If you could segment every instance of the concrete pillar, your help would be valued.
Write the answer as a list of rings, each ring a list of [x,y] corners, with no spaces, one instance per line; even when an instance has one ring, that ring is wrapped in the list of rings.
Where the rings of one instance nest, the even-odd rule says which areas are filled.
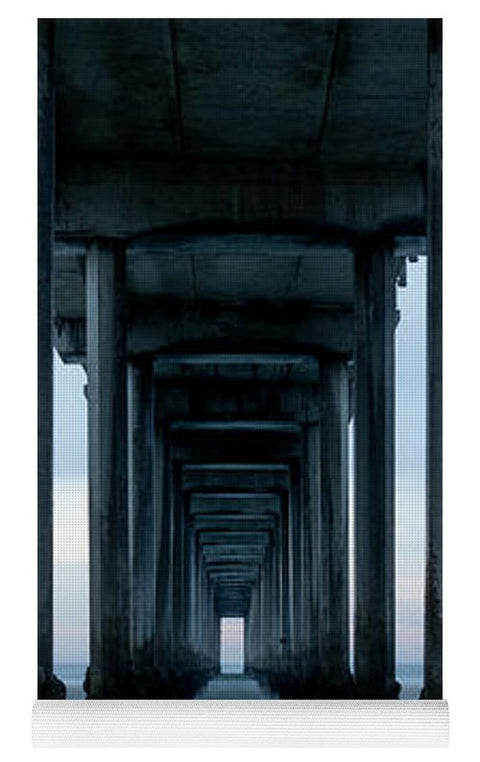
[[[217,652],[218,638],[216,628],[216,620],[214,586],[212,582],[208,579],[207,584],[207,606],[206,629],[207,636],[206,641],[208,661],[212,664],[216,663],[217,659]]]
[[[264,655],[265,667],[268,671],[274,669],[274,638],[275,624],[274,620],[275,614],[275,604],[274,600],[275,596],[275,573],[272,547],[269,545],[266,549],[265,553],[264,570],[264,602],[263,606],[264,628]]]
[[[258,580],[253,586],[251,596],[250,606],[248,616],[246,621],[245,638],[245,659],[246,667],[255,669],[258,668],[258,653],[259,631],[259,621],[258,602],[259,585]]]
[[[421,696],[427,699],[442,699],[442,693],[442,19],[433,19],[428,21],[429,85],[427,212],[427,264],[428,268],[427,335],[427,526],[425,620],[424,665],[424,689]]]
[[[213,606],[212,621],[212,665],[215,669],[219,669],[220,643],[220,618],[217,613]]]
[[[356,369],[355,442],[355,573],[356,587],[355,610],[355,678],[360,695],[370,698],[393,697],[397,695],[395,679],[395,582],[394,517],[394,333],[396,319],[395,298],[395,275],[391,248],[379,242],[369,241],[358,247],[355,255]]]
[[[131,462],[132,466],[131,483],[132,595],[131,601],[132,617],[132,660],[135,667],[153,667],[155,618],[155,539],[156,533],[154,507],[153,482],[154,436],[153,382],[151,363],[145,361],[130,367],[131,433]]]
[[[289,497],[289,503],[292,520],[291,574],[293,593],[293,636],[296,659],[295,660],[299,667],[305,645],[304,642],[303,611],[305,607],[304,571],[303,550],[304,533],[303,528],[303,516],[300,485],[300,470],[297,462],[291,464],[291,481]]]
[[[343,361],[323,361],[320,372],[321,418],[321,550],[320,631],[320,673],[328,685],[341,684],[347,676],[349,669],[348,549],[348,430],[349,394],[347,369]]]
[[[202,642],[202,569],[203,565],[202,552],[199,543],[195,542],[196,567],[195,590],[195,650],[199,653],[201,652]]]
[[[187,522],[186,535],[186,553],[185,560],[186,566],[185,581],[186,587],[185,591],[186,611],[186,643],[191,650],[195,651],[196,625],[196,560],[195,537],[192,521]]]
[[[127,457],[127,387],[125,345],[126,341],[125,292],[125,254],[119,245],[109,241],[99,240],[90,244],[87,251],[86,267],[88,405],[88,434],[90,533],[90,688],[92,696],[103,698],[116,696],[128,669],[129,659],[129,599]]]
[[[282,567],[283,555],[283,551],[282,547],[283,541],[283,534],[281,530],[281,517],[279,518],[279,526],[275,529],[276,540],[275,544],[272,549],[273,553],[273,618],[273,651],[274,667],[277,672],[280,668],[281,662],[282,646],[284,615],[283,610],[284,606],[283,587],[283,571]]]
[[[200,627],[201,648],[201,652],[204,659],[208,659],[209,638],[208,623],[209,601],[208,579],[205,564],[202,565],[201,580],[201,587],[200,608],[201,612]]]
[[[212,619],[213,631],[212,660],[213,664],[217,669],[219,664],[220,642],[220,618],[215,608],[214,599],[212,599],[212,606],[213,610]]]
[[[261,633],[260,632],[260,588],[259,577],[255,584],[252,592],[251,617],[252,617],[251,638],[252,665],[255,669],[259,669],[259,650]]]
[[[38,249],[37,286],[38,308],[37,378],[38,384],[38,480],[37,533],[37,602],[38,624],[37,637],[38,699],[62,699],[66,697],[65,685],[53,675],[53,367],[52,316],[52,269],[54,202],[54,128],[53,49],[54,21],[47,19],[38,19]]]
[[[215,614],[215,652],[214,667],[219,673],[220,669],[220,616],[217,611]]]
[[[266,669],[266,628],[267,630],[266,618],[266,553],[260,568],[258,583],[259,613],[259,632],[258,653],[259,667],[262,671]]]
[[[320,627],[319,610],[321,563],[321,507],[320,474],[321,453],[320,448],[320,429],[317,421],[304,426],[303,498],[304,530],[304,598],[306,605],[304,612],[304,624],[305,646],[308,665],[308,669],[316,668],[318,661],[319,631]]]
[[[251,602],[252,598],[251,596],[249,610],[245,616],[244,631],[244,659],[245,671],[250,668],[252,660],[251,657],[252,656],[251,649]]]
[[[155,598],[156,604],[154,641],[155,645],[154,661],[156,667],[161,670],[168,666],[171,654],[172,608],[171,580],[172,572],[171,515],[171,502],[170,498],[171,490],[169,462],[170,448],[166,423],[162,420],[156,432],[156,488],[158,505],[157,510],[157,519],[158,531],[156,535],[156,583]]]
[[[248,662],[248,666],[251,668],[257,668],[258,640],[258,586],[256,582],[253,588],[249,615],[248,642],[247,646]]]
[[[202,616],[203,612],[202,597],[202,576],[203,560],[201,556],[201,549],[197,543],[196,556],[197,560],[196,573],[195,602],[195,649],[197,653],[201,655],[202,651]]]
[[[281,511],[278,522],[278,582],[279,616],[278,639],[277,649],[279,665],[279,669],[284,669],[290,643],[290,599],[288,581],[288,508],[282,498]]]
[[[292,509],[289,492],[281,496],[282,508],[283,556],[283,563],[282,567],[284,598],[285,602],[284,609],[284,620],[283,635],[287,643],[283,646],[283,652],[284,658],[289,662],[295,651],[294,603],[293,557],[294,550],[293,535],[294,527],[292,513]]]
[[[53,390],[52,297],[53,206],[54,202],[54,106],[52,72],[53,60],[53,21],[39,18],[38,23],[38,277],[37,285],[38,303],[38,343],[37,347],[38,399],[38,506],[37,514],[38,546],[37,564],[38,604],[38,698],[65,698],[64,688],[53,676]]]
[[[173,546],[173,564],[172,568],[173,574],[172,584],[173,602],[173,644],[174,658],[185,645],[186,623],[186,609],[184,597],[185,591],[185,514],[181,489],[181,472],[179,464],[171,464],[173,485],[171,497],[173,516],[172,514]]]

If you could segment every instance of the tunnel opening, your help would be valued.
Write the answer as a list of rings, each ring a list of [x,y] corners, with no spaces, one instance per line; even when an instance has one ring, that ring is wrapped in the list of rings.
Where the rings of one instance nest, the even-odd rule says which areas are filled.
[[[221,617],[220,622],[220,671],[222,675],[234,675],[244,674],[244,617]]]

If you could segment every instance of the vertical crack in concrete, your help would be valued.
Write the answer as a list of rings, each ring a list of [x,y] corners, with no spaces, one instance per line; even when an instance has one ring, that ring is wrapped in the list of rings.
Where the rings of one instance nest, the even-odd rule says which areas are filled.
[[[291,275],[288,281],[286,289],[284,294],[284,298],[287,299],[291,294],[297,283],[299,276],[303,258],[301,255],[296,258],[294,267]]]
[[[317,141],[317,151],[320,153],[323,143],[326,126],[332,98],[333,87],[333,83],[336,75],[339,44],[341,25],[341,19],[337,19],[335,30],[333,34],[332,43],[330,50],[330,59],[328,67],[328,74],[323,107]]]

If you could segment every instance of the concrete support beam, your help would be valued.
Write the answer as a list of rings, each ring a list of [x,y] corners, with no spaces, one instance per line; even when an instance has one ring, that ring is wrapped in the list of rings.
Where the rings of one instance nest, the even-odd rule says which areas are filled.
[[[350,308],[309,308],[305,305],[262,305],[261,309],[253,304],[242,309],[235,306],[209,303],[192,305],[176,302],[162,306],[154,304],[130,304],[130,320],[128,340],[128,350],[130,355],[163,352],[168,349],[176,350],[187,347],[224,346],[226,341],[231,350],[251,342],[253,336],[257,350],[270,353],[275,346],[280,350],[295,343],[306,351],[320,351],[347,354],[353,350],[352,343],[353,313]],[[65,362],[82,362],[85,355],[85,325],[83,316],[73,315],[61,311],[55,338],[57,348]]]
[[[219,657],[219,634],[218,630],[219,628],[218,615],[215,606],[215,592],[213,583],[209,580],[209,654],[212,664],[217,664]]]
[[[267,670],[267,664],[266,651],[267,649],[267,629],[268,625],[267,620],[267,582],[266,577],[267,573],[265,561],[260,568],[258,583],[259,587],[259,665],[262,670]]]
[[[155,662],[157,667],[161,669],[168,665],[169,660],[172,656],[173,646],[172,640],[173,626],[173,517],[172,494],[173,488],[171,462],[171,447],[166,426],[160,425],[156,432],[157,468],[157,488],[159,508],[157,519],[159,527],[159,532],[157,538],[156,590],[155,642]]]
[[[204,651],[206,659],[211,660],[212,640],[212,623],[211,621],[214,603],[214,599],[213,586],[208,576],[207,570],[205,572],[204,599],[204,613],[203,624],[202,624],[204,632]]]
[[[279,524],[279,542],[280,546],[279,563],[278,571],[279,575],[280,595],[279,634],[279,651],[281,659],[284,661],[291,652],[293,638],[292,637],[292,618],[293,610],[291,604],[291,586],[289,561],[290,545],[289,530],[290,532],[289,516],[288,493],[282,496],[282,509]]]
[[[186,625],[186,613],[187,609],[185,595],[186,590],[185,547],[186,524],[185,515],[181,491],[181,472],[177,462],[172,462],[170,467],[173,469],[172,478],[173,489],[171,497],[173,514],[172,518],[173,538],[173,618],[173,646],[174,654],[185,647]]]
[[[207,650],[206,646],[207,636],[206,630],[208,606],[207,605],[207,576],[205,566],[202,562],[200,569],[198,591],[198,624],[199,646],[200,653],[204,659],[207,657]]]
[[[281,647],[280,640],[282,632],[283,614],[283,601],[282,576],[282,538],[281,531],[278,531],[272,549],[272,607],[272,659],[274,668],[278,670],[280,663],[280,659]]]
[[[273,650],[274,628],[275,595],[274,586],[274,572],[272,546],[266,548],[265,560],[263,566],[265,574],[264,577],[264,590],[265,594],[264,603],[262,611],[263,615],[264,631],[264,666],[268,671],[274,668]]]
[[[251,609],[252,613],[251,634],[250,638],[251,650],[251,666],[255,669],[259,669],[261,665],[260,662],[260,645],[261,627],[260,604],[260,580],[258,579],[253,589]]]
[[[292,630],[293,650],[298,659],[304,647],[303,611],[305,607],[304,592],[304,584],[303,537],[304,539],[300,481],[300,471],[299,464],[294,463],[291,469],[291,488],[289,498],[290,531],[291,535],[290,552],[289,556],[290,563],[291,597],[293,616],[293,626]]]
[[[186,554],[185,561],[186,565],[185,576],[186,626],[186,641],[188,645],[192,650],[196,650],[196,605],[197,601],[196,594],[197,558],[195,544],[195,535],[192,524],[190,521],[187,526],[186,541]]]
[[[427,699],[442,699],[442,693],[442,19],[436,19],[428,21],[429,58],[429,95],[427,213],[428,293],[427,320],[428,351],[427,364],[427,540],[424,659],[424,688],[422,696]]]
[[[129,596],[127,458],[127,389],[125,345],[126,337],[124,294],[125,286],[125,256],[119,246],[109,241],[100,240],[92,243],[88,250],[86,266],[87,300],[88,418],[89,492],[90,518],[90,696],[104,698],[118,696],[118,691],[126,674],[129,661]]]
[[[100,232],[117,237],[132,237],[145,231],[179,229],[183,225],[189,231],[195,223],[204,228],[218,221],[227,222],[233,231],[251,228],[298,231],[300,219],[302,234],[329,228],[346,232],[368,231],[396,223],[409,232],[417,233],[424,223],[424,189],[420,170],[382,172],[342,170],[329,172],[281,162],[278,166],[256,162],[209,163],[203,162],[133,161],[127,159],[107,162],[83,158],[69,161],[65,158],[58,170],[57,232],[71,237],[89,230],[94,235]]]
[[[257,665],[258,633],[258,580],[252,588],[249,611],[245,621],[245,669],[254,669]]]
[[[308,661],[317,665],[319,644],[320,614],[320,589],[322,572],[319,549],[321,545],[321,496],[320,473],[321,456],[320,445],[320,429],[317,421],[304,427],[304,459],[302,464],[303,500],[302,512],[303,518],[303,594],[304,606],[303,613],[304,647]]]
[[[38,59],[39,139],[38,186],[39,190],[38,207],[38,406],[38,667],[51,673],[53,668],[53,390],[52,349],[52,265],[54,180],[53,175],[54,150],[53,139],[53,99],[51,73],[52,59],[52,24],[46,20],[39,20]]]
[[[176,459],[185,462],[189,460],[201,460],[206,463],[223,459],[227,462],[235,458],[242,458],[245,463],[254,462],[261,460],[275,462],[281,457],[290,465],[291,461],[301,456],[300,437],[295,433],[274,433],[266,431],[246,432],[242,430],[229,432],[211,430],[213,431],[172,431],[172,448]]]
[[[219,347],[221,351],[226,341],[231,352],[237,347],[253,344],[261,352],[281,351],[295,344],[299,347],[299,351],[321,351],[347,353],[352,352],[352,337],[353,315],[351,309],[310,309],[304,305],[281,306],[262,304],[261,309],[255,305],[248,305],[242,309],[227,305],[206,303],[192,306],[181,303],[173,303],[164,307],[137,304],[132,310],[132,319],[128,342],[129,352],[135,354],[164,351],[169,348],[173,351],[186,347],[192,348]]]
[[[357,249],[355,260],[356,282],[356,354],[355,467],[355,565],[356,595],[355,618],[355,677],[359,693],[367,698],[390,698],[396,696],[395,669],[395,572],[394,530],[394,377],[395,280],[392,252],[388,246],[370,241]]]
[[[65,698],[65,686],[53,676],[53,353],[52,330],[52,282],[54,183],[54,105],[52,69],[53,65],[53,21],[39,18],[38,25],[38,277],[37,283],[38,309],[37,379],[38,383],[38,507],[37,515],[38,547],[37,553],[38,647],[38,698]]]
[[[322,365],[320,387],[322,413],[321,418],[321,540],[320,639],[320,667],[322,678],[329,685],[340,684],[345,678],[349,669],[348,565],[348,420],[349,396],[347,368],[343,362],[327,362]]]
[[[143,362],[130,367],[131,433],[131,462],[132,466],[131,483],[132,588],[131,606],[132,610],[132,660],[135,667],[147,667],[153,665],[155,619],[155,545],[156,527],[155,523],[153,477],[154,445],[154,410],[152,370],[150,362]]]
[[[289,483],[289,473],[288,466],[273,466],[257,464],[248,467],[242,463],[240,467],[227,464],[204,464],[203,466],[197,465],[184,465],[182,469],[182,488],[188,493],[203,492],[211,493],[228,491],[232,493],[238,492],[275,494],[282,490],[288,489]]]
[[[197,542],[195,543],[196,547],[195,553],[196,561],[196,577],[195,598],[196,602],[195,609],[195,650],[200,654],[202,650],[202,641],[203,613],[202,604],[203,606],[202,595],[203,571],[204,563],[202,557],[201,550]]]

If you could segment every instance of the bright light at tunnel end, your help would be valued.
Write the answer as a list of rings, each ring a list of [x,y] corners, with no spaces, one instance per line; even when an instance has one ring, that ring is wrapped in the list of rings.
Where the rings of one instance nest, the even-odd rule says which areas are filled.
[[[221,674],[244,674],[244,618],[240,617],[222,617],[220,620],[220,670]]]

